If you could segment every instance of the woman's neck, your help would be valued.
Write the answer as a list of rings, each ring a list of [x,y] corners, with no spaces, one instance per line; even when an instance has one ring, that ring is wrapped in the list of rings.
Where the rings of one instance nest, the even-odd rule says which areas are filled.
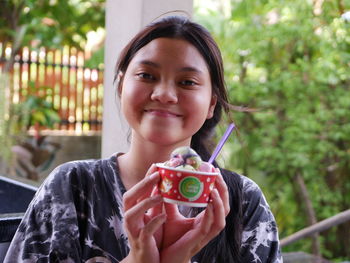
[[[171,152],[176,148],[180,146],[184,146],[184,143],[172,145],[166,145],[166,146],[157,144],[147,141],[141,140],[136,136],[132,138],[130,148],[128,152],[118,157],[118,162],[120,170],[120,175],[123,182],[127,190],[137,183],[145,177],[146,173],[152,164],[157,163],[163,162],[169,159]],[[189,145],[190,141],[186,144]]]

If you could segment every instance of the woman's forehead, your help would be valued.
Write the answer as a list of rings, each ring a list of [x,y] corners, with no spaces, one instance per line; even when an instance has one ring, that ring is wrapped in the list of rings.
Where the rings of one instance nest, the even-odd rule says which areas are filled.
[[[207,70],[207,64],[203,57],[195,46],[188,41],[183,39],[173,38],[156,38],[140,49],[135,55],[131,61],[132,64],[147,64],[151,66],[156,67],[164,66],[165,63],[180,64],[185,69],[192,70],[205,71]],[[204,67],[206,70],[202,69]]]

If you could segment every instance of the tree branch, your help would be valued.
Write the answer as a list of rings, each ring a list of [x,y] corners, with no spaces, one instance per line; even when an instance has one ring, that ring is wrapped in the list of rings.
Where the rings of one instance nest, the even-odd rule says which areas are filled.
[[[303,178],[300,173],[301,172],[297,172],[296,177],[295,175],[296,182],[299,187],[301,196],[304,201],[305,206],[305,210],[309,224],[311,225],[317,223],[317,219],[315,213],[311,200],[309,196],[308,191]],[[314,255],[319,256],[320,256],[320,248],[319,237],[318,233],[314,233],[312,236],[312,251]]]

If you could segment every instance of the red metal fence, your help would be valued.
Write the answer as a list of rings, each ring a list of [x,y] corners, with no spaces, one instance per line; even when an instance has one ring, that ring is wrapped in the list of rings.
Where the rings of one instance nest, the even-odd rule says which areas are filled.
[[[11,72],[11,85],[12,90],[10,92],[13,103],[18,103],[31,91],[30,87],[34,85],[34,91],[36,95],[45,96],[47,100],[53,104],[54,108],[58,111],[61,118],[61,122],[56,129],[81,132],[94,131],[101,131],[102,121],[103,83],[103,68],[88,68],[84,66],[87,54],[74,48],[67,47],[57,50],[49,50],[44,47],[32,50],[26,47],[17,54]],[[8,59],[11,51],[10,47],[3,47],[0,42],[0,66],[1,68]]]

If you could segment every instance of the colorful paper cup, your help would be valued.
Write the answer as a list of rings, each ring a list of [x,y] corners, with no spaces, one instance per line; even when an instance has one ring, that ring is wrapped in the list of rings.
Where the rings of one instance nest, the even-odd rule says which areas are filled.
[[[206,207],[210,198],[210,194],[215,184],[216,177],[219,173],[209,172],[203,172],[172,168],[173,167],[167,167],[161,164],[157,164],[157,168],[161,176],[161,179],[158,186],[160,192],[165,202],[172,203],[180,205],[185,205],[195,207]]]

